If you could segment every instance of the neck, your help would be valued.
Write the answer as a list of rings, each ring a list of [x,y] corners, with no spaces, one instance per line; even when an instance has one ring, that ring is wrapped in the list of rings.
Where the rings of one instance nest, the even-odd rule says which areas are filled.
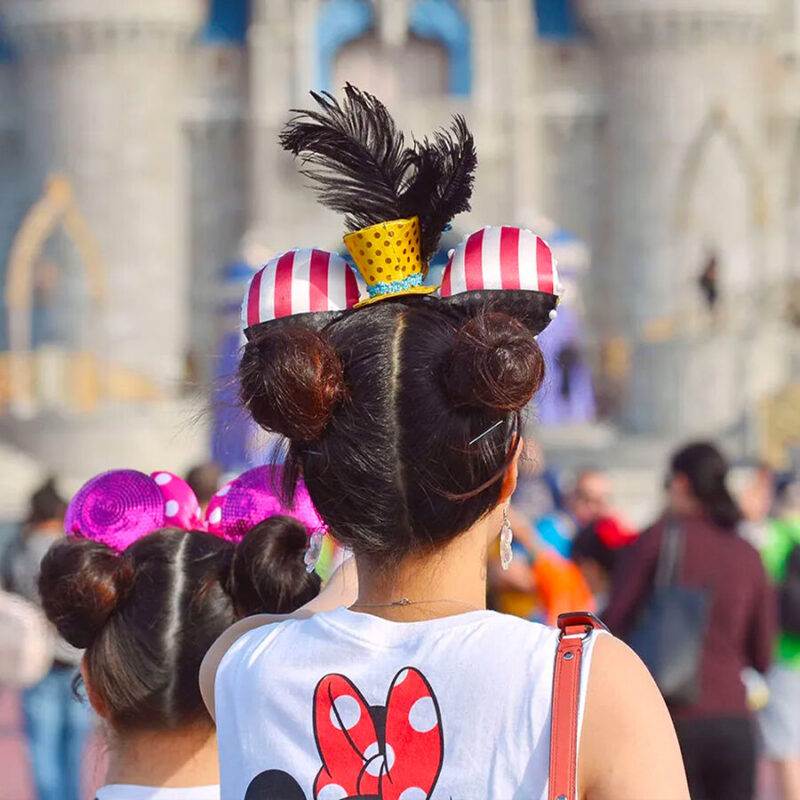
[[[163,787],[193,787],[219,784],[216,732],[210,723],[202,723],[171,731],[154,731],[120,734],[112,746],[106,784],[121,784]]]
[[[368,612],[389,619],[403,621],[447,616],[486,607],[486,575],[488,547],[498,534],[502,521],[502,510],[498,508],[447,544],[428,554],[408,556],[392,569],[378,569],[367,559],[357,557],[358,585],[358,598],[353,610]],[[406,605],[392,605],[405,598],[410,602]]]

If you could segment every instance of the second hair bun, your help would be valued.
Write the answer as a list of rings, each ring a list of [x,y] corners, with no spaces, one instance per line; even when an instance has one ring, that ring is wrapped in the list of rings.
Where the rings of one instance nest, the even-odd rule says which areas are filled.
[[[545,369],[543,356],[534,336],[518,319],[499,313],[481,313],[465,322],[455,333],[453,347],[443,375],[448,396],[459,407],[479,409],[491,413],[504,413],[521,410],[531,399],[542,383]]]

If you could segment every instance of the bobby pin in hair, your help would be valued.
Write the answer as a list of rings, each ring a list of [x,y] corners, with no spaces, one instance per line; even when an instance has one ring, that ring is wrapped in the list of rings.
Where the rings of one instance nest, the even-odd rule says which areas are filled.
[[[469,447],[474,444],[489,434],[497,428],[503,423],[503,420],[499,420],[491,426],[468,443]]]

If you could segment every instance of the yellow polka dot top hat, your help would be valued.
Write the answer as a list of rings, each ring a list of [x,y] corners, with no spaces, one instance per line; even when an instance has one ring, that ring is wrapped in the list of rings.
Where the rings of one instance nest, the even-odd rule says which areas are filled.
[[[347,83],[341,103],[328,93],[311,93],[319,108],[312,110],[296,110],[281,135],[281,146],[302,160],[301,173],[311,180],[322,203],[344,215],[348,231],[343,240],[366,285],[367,295],[356,304],[356,308],[392,298],[431,294],[439,288],[424,284],[430,258],[435,254],[441,235],[456,214],[468,210],[477,160],[473,137],[462,117],[455,116],[449,129],[437,130],[431,138],[407,140],[383,104],[375,97]]]

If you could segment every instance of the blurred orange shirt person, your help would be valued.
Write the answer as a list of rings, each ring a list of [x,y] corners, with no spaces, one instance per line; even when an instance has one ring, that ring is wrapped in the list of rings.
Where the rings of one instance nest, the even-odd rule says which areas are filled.
[[[556,552],[542,548],[536,554],[532,568],[533,578],[539,600],[542,620],[547,624],[554,625],[559,614],[571,611],[596,611],[595,602],[584,576],[575,563]]]
[[[494,597],[497,610],[525,618],[539,620],[547,624],[554,624],[559,614],[568,611],[595,611],[595,604],[588,586],[579,568],[570,560],[559,554],[555,549],[542,545],[536,534],[512,509],[510,516],[516,542],[514,559],[507,571],[502,571],[499,562],[499,542],[493,546],[489,564],[491,584],[494,588]],[[520,546],[527,552],[527,559],[519,552]]]

